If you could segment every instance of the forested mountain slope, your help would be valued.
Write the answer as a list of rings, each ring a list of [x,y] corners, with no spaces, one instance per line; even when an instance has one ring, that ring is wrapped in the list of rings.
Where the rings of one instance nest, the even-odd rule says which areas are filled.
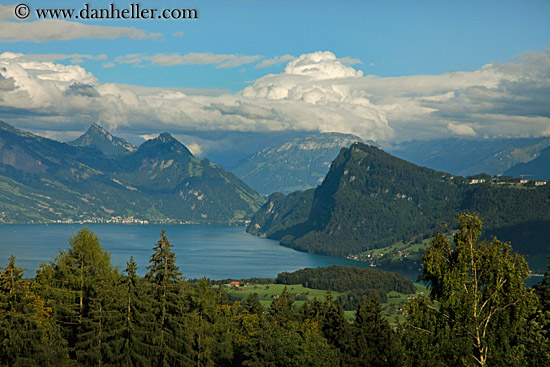
[[[550,233],[543,230],[550,225],[550,186],[529,187],[518,183],[490,180],[480,183],[474,180],[418,166],[395,157],[373,146],[357,143],[342,151],[332,164],[323,184],[312,192],[296,192],[285,197],[279,194],[270,196],[267,202],[254,216],[248,228],[249,232],[279,240],[282,244],[302,251],[341,256],[345,256],[375,248],[385,247],[397,242],[431,237],[440,222],[453,223],[457,213],[466,210],[479,212],[489,234],[499,232],[505,240],[511,240],[514,247],[520,251],[531,253],[546,253],[550,242]],[[541,234],[537,240],[526,243],[520,241],[532,231]]]

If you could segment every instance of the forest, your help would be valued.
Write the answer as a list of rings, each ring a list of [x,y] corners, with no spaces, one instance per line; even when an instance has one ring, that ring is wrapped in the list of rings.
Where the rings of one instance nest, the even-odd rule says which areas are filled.
[[[452,239],[438,231],[422,258],[422,273],[419,279],[428,287],[430,293],[409,300],[405,308],[406,320],[393,328],[382,314],[378,296],[374,293],[362,298],[351,321],[345,318],[341,303],[329,293],[323,298],[295,308],[293,297],[286,289],[265,309],[253,295],[244,301],[230,301],[223,285],[214,285],[206,279],[190,282],[182,277],[169,241],[163,231],[153,249],[144,277],[139,276],[137,263],[131,257],[122,273],[115,268],[93,232],[84,227],[70,239],[68,249],[62,250],[51,263],[43,263],[33,279],[25,279],[13,256],[0,275],[0,326],[1,334],[0,365],[8,366],[450,366],[550,366],[550,273],[535,287],[529,289],[524,285],[530,269],[523,257],[512,252],[510,245],[495,238],[486,241],[481,235],[482,222],[476,215],[463,213],[458,218],[458,230]],[[311,269],[297,273],[292,281],[303,282],[319,270]],[[353,275],[354,270],[346,270],[340,277]]]

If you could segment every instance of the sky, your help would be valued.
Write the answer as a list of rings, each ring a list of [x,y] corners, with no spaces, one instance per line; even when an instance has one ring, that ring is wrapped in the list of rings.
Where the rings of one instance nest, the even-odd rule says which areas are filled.
[[[0,120],[37,134],[64,141],[76,138],[92,123],[98,123],[113,133],[136,143],[167,130],[200,155],[255,139],[255,147],[309,132],[347,132],[386,146],[408,140],[447,137],[481,138],[550,136],[550,0],[503,1],[392,1],[264,0],[110,1],[0,0]],[[181,9],[195,9],[196,19],[81,19],[98,9],[111,7],[111,3],[120,11],[133,6],[186,15]],[[40,9],[74,9],[79,18],[38,19]],[[23,21],[15,17],[28,15]]]

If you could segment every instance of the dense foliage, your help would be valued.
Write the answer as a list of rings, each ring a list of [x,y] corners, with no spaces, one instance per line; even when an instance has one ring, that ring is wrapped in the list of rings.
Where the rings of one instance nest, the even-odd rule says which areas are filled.
[[[482,224],[478,217],[463,213],[459,218],[459,231],[455,234],[453,244],[441,232],[437,233],[422,258],[423,275],[419,278],[427,283],[431,296],[417,298],[408,304],[409,316],[405,325],[405,345],[411,349],[410,357],[424,356],[424,365],[510,366],[547,365],[550,343],[544,330],[549,327],[547,315],[542,315],[539,301],[534,294],[526,289],[524,281],[530,272],[523,256],[512,253],[510,245],[494,238],[489,241],[480,239]],[[531,353],[537,349],[536,357]]]
[[[70,239],[69,249],[60,252],[53,262],[41,266],[33,280],[25,280],[13,257],[0,274],[0,329],[2,334],[0,366],[347,366],[443,366],[447,365],[486,366],[547,366],[550,362],[550,325],[548,280],[537,288],[537,294],[526,290],[523,282],[528,270],[523,258],[510,252],[510,246],[497,240],[479,241],[480,221],[473,216],[462,216],[454,247],[438,233],[423,259],[424,279],[431,290],[430,298],[422,297],[410,300],[406,322],[393,330],[382,313],[377,296],[365,297],[357,304],[355,319],[351,322],[346,319],[342,306],[328,291],[324,300],[314,300],[296,309],[293,297],[286,289],[265,309],[253,294],[245,301],[229,302],[223,285],[213,286],[204,278],[191,283],[182,279],[171,245],[164,232],[154,246],[145,277],[138,277],[137,265],[131,257],[123,274],[111,266],[109,254],[103,250],[96,236],[85,227]],[[293,274],[281,274],[281,279],[292,277],[324,285],[325,269],[307,269]],[[360,282],[367,282],[356,269],[329,268],[328,273],[335,275],[338,286],[346,287],[345,274]]]
[[[402,293],[415,293],[415,288],[413,283],[410,279],[393,272],[388,272],[365,268],[351,267],[330,266],[326,268],[307,268],[290,273],[284,272],[277,275],[276,283],[283,284],[300,284],[308,288],[345,292],[340,301],[343,305],[345,309],[355,309],[359,300],[364,296],[372,295],[378,297],[381,302],[387,302],[387,292],[395,291]]]
[[[504,181],[471,184],[473,177],[468,179],[422,167],[394,157],[373,146],[357,143],[349,149],[344,149],[333,163],[322,185],[312,192],[296,192],[285,197],[280,194],[270,196],[267,202],[255,215],[247,230],[252,233],[279,240],[282,244],[302,251],[340,256],[345,256],[391,245],[400,241],[407,242],[432,236],[440,222],[452,223],[456,212],[467,210],[476,211],[485,221],[489,234],[500,234],[504,240],[512,240],[517,251],[533,254],[545,254],[550,240],[544,228],[550,228],[550,185],[531,187]],[[531,232],[536,234],[533,242],[521,241]],[[488,179],[486,175],[475,179]]]

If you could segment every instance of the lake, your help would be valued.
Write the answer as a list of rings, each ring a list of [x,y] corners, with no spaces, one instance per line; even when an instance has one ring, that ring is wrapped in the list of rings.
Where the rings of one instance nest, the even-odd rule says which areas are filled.
[[[276,277],[278,273],[285,271],[293,271],[304,268],[334,265],[367,267],[367,264],[341,258],[303,253],[279,245],[277,241],[257,237],[246,233],[244,227],[202,226],[196,225],[142,225],[90,224],[86,226],[95,233],[105,250],[111,253],[111,262],[121,270],[125,269],[127,262],[132,255],[139,266],[139,274],[144,275],[154,245],[160,238],[160,232],[164,227],[168,239],[173,246],[173,250],[177,257],[177,264],[186,278],[195,278],[206,277],[212,279],[263,277]],[[70,224],[2,224],[0,228],[0,267],[6,267],[11,255],[15,256],[16,265],[26,270],[25,277],[33,277],[41,262],[50,262],[59,250],[68,248],[68,238],[76,233],[84,225]]]

